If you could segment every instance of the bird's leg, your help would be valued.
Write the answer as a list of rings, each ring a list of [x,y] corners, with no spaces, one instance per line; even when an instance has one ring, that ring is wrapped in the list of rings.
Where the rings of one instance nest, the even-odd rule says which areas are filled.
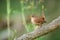
[[[39,26],[42,27],[42,24]]]

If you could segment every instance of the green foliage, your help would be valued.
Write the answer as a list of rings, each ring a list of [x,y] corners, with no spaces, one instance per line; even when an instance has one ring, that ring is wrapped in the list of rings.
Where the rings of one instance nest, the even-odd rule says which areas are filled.
[[[9,20],[9,17],[11,17],[12,15],[14,15],[14,14],[19,14],[22,15],[22,18],[24,22],[24,26],[25,26],[26,30],[27,31],[30,32],[34,30],[34,26],[32,25],[32,23],[30,23],[28,24],[26,23],[26,17],[25,16],[31,15],[31,14],[41,15],[41,12],[42,12],[42,4],[40,4],[40,0],[36,1],[36,0],[10,0],[8,3],[6,3],[6,0],[3,1],[3,0],[0,1],[0,19],[2,19],[2,16],[4,18],[4,15],[6,15],[7,17],[8,17],[8,20]],[[59,4],[60,4],[60,1],[59,0],[57,1],[55,0],[52,1],[51,0],[45,0],[43,4],[44,5],[45,9],[44,9],[45,10],[45,15],[46,15],[47,23],[51,22],[52,20],[55,19],[56,17],[60,16],[60,11],[59,10],[60,10],[60,5]],[[57,30],[53,32],[44,36],[41,37],[36,39],[36,40],[60,40],[60,29]],[[14,38],[16,38],[16,35],[18,35],[16,34],[16,30],[11,30],[11,32],[14,35],[10,36],[10,40],[14,40]],[[0,31],[1,33],[0,34],[3,33]],[[9,15],[7,16],[7,14]],[[6,5],[8,5],[6,6]],[[7,10],[7,9],[9,9]],[[9,11],[11,11],[9,12]],[[8,6],[8,7],[7,6]],[[10,13],[10,14],[9,14]],[[3,29],[4,30],[4,29]]]

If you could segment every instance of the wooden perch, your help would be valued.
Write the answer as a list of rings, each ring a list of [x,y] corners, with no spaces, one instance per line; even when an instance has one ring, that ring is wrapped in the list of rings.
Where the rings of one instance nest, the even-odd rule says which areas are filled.
[[[40,37],[49,33],[53,31],[59,27],[60,25],[60,16],[54,20],[50,23],[45,26],[40,27],[42,28],[37,28],[37,29],[29,33],[25,34],[24,34],[20,37],[15,40],[34,40],[36,38]]]

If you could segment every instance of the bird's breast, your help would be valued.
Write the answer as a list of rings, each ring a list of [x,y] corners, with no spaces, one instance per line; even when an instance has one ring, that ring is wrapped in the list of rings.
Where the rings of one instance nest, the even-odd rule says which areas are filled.
[[[34,25],[36,22],[35,21],[36,19],[35,18],[31,18],[31,21]]]

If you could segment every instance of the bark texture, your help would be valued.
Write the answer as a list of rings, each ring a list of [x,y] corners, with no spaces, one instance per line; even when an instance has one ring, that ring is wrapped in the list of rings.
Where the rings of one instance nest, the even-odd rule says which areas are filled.
[[[60,15],[59,17],[55,19],[50,23],[46,25],[41,27],[42,28],[37,28],[37,29],[29,33],[24,34],[15,40],[34,40],[36,38],[40,37],[49,33],[53,31],[58,28],[59,28],[60,24]]]

